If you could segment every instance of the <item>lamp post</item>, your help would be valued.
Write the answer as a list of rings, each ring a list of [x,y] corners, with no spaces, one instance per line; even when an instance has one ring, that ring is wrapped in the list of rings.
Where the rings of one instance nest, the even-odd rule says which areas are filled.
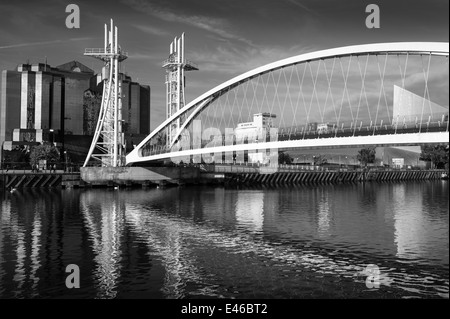
[[[49,131],[51,134],[52,145],[56,144],[54,142],[54,131],[55,130],[51,129]]]
[[[67,151],[64,151],[65,165],[64,172],[67,172]]]
[[[3,145],[4,142],[3,141],[0,145],[1,148],[0,153],[1,151],[0,156],[0,167],[2,171],[2,174],[4,169],[3,165],[4,161]]]

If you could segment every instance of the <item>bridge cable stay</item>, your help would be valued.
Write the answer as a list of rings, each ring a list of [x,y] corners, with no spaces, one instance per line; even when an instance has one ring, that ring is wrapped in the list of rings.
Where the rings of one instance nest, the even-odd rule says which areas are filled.
[[[428,93],[428,97],[429,99],[428,85],[429,73],[431,61],[431,53],[429,56],[428,62],[427,69],[426,71],[423,62],[423,55],[421,55],[421,58],[423,73],[425,79],[425,83],[424,96],[422,102],[422,108],[420,124],[419,133],[423,132],[422,131],[423,119],[425,105],[425,101]],[[431,110],[431,105],[430,107],[430,112]]]
[[[390,44],[365,45],[361,51],[344,48],[323,51],[334,53],[329,55],[309,54],[280,61],[245,73],[209,91],[186,106],[189,111],[181,110],[156,130],[162,131],[178,117],[181,121],[178,134],[189,137],[192,132],[194,119],[200,121],[202,128],[213,128],[222,135],[221,139],[205,135],[199,151],[199,146],[181,147],[179,142],[172,143],[166,152],[175,154],[182,149],[196,154],[212,153],[214,147],[223,147],[217,152],[241,152],[246,155],[264,148],[260,140],[251,139],[258,114],[268,114],[273,117],[274,128],[278,131],[277,140],[269,140],[287,147],[312,147],[307,143],[296,142],[314,139],[333,139],[353,145],[351,141],[341,140],[342,137],[359,139],[364,136],[373,137],[381,135],[416,134],[425,131],[425,123],[433,128],[426,133],[445,130],[448,125],[448,103],[435,87],[436,74],[446,76],[440,65],[444,58],[448,65],[448,53],[442,43],[397,43]],[[141,149],[146,151],[138,157],[152,157],[156,152],[162,155],[157,147],[152,147],[150,136],[133,155]],[[401,140],[400,144],[408,144],[408,140],[381,138],[368,142],[379,145],[372,141],[380,141],[389,145]],[[232,145],[228,145],[225,130],[232,131],[235,141]],[[410,135],[419,142],[422,137]],[[238,144],[253,144],[247,148]],[[414,126],[414,116],[418,125]],[[334,141],[329,141],[331,147]]]

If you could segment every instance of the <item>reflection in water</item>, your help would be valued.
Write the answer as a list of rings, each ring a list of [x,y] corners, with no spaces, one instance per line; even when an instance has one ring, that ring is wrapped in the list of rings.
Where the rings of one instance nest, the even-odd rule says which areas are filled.
[[[41,215],[37,212],[34,216],[33,228],[31,235],[32,237],[31,242],[32,240],[31,247],[31,262],[30,279],[33,283],[31,289],[33,293],[32,297],[38,296],[37,289],[37,285],[39,281],[39,277],[37,275],[37,271],[41,266],[39,255],[40,253],[42,228],[41,221]],[[39,209],[36,210],[39,211]]]
[[[69,296],[107,298],[136,297],[194,298],[203,297],[228,298],[403,297],[448,297],[448,183],[415,183],[318,186],[302,186],[293,188],[244,190],[217,188],[180,188],[141,190],[114,190],[96,189],[53,191],[21,191],[14,194],[3,194],[0,205],[0,298],[52,297]],[[368,264],[377,264],[383,274],[393,280],[391,286],[375,290],[367,289],[362,272]],[[64,287],[65,266],[72,263],[79,264],[82,271],[82,289],[70,292]]]
[[[251,252],[256,258],[265,260],[275,264],[292,265],[297,269],[313,270],[316,274],[337,275],[341,277],[354,279],[364,268],[367,263],[363,258],[373,258],[374,250],[366,251],[357,250],[357,254],[328,254],[308,246],[298,248],[291,245],[275,246],[256,237],[252,237],[247,230],[254,230],[254,227],[248,228],[249,222],[245,223],[246,227],[244,233],[238,229],[234,232],[228,230],[224,232],[212,224],[193,224],[189,220],[179,219],[176,214],[163,214],[158,210],[153,210],[148,208],[158,204],[159,199],[148,196],[146,200],[131,196],[126,198],[133,203],[132,208],[127,208],[127,220],[132,220],[136,230],[140,232],[140,236],[149,238],[149,244],[159,252],[165,261],[167,272],[177,279],[172,282],[166,281],[166,290],[169,296],[181,296],[177,287],[186,287],[188,282],[194,282],[202,286],[207,286],[211,294],[219,295],[223,292],[214,291],[214,278],[224,278],[227,274],[220,272],[222,268],[218,267],[212,271],[202,254],[212,253],[207,249],[197,250],[197,246],[203,246],[213,250],[215,258],[222,260],[230,259],[229,253],[245,256]],[[420,285],[424,283],[423,276],[428,278],[428,282],[434,283],[440,277],[426,270],[422,270],[422,276],[412,276],[403,273],[405,269],[395,269],[395,260],[382,258],[379,262],[382,272],[387,272],[393,277],[408,281],[409,284]],[[205,280],[205,276],[199,276],[197,272],[207,269],[209,274],[214,272],[215,276],[209,278],[212,282]],[[195,207],[190,197],[182,197],[181,203],[185,203],[187,207]],[[358,243],[358,239],[350,237],[354,242],[346,244],[349,251],[354,250]],[[233,266],[236,273],[244,272],[245,267],[241,262]],[[346,224],[365,229],[373,226],[365,227],[362,219],[362,225],[357,225],[351,218]],[[254,220],[255,211],[247,210],[247,220]],[[236,215],[243,214],[242,206],[236,205]],[[319,206],[330,208],[326,201],[318,203]],[[236,216],[236,223],[241,226],[243,218]],[[239,193],[229,196],[235,196],[236,204],[240,203]],[[205,197],[211,201],[215,201],[209,192]],[[321,222],[319,217],[317,228],[320,236]],[[376,225],[379,219],[375,218],[369,225]],[[253,265],[255,270],[253,276],[257,277],[257,265]],[[170,207],[162,207],[165,212],[170,211]],[[167,240],[170,235],[175,236],[176,239]],[[345,232],[352,229],[348,227],[344,227]],[[373,246],[379,245],[375,239]],[[327,212],[324,208],[318,212]],[[417,290],[422,294],[426,290]],[[445,285],[438,288],[445,290]],[[136,208],[138,202],[143,203]],[[179,211],[177,206],[173,211]],[[219,217],[214,220],[224,220]],[[299,227],[298,223],[292,227]],[[184,245],[178,246],[181,241]],[[184,281],[184,286],[179,283]],[[210,206],[209,202],[204,206]],[[196,267],[192,268],[193,262]]]
[[[256,232],[260,232],[263,228],[263,224],[264,218],[263,214],[264,206],[264,193],[260,192],[242,191],[238,193],[236,204],[236,210],[235,214],[237,223],[250,231]]]
[[[318,205],[319,206],[318,213],[319,217],[318,224],[318,232],[320,237],[325,237],[329,235],[330,221],[330,217],[331,211],[329,206],[328,197],[328,193],[326,192],[322,194],[322,195]]]
[[[408,187],[405,185],[395,185],[393,188],[393,196],[392,209],[395,213],[395,242],[397,246],[397,256],[404,259],[410,260],[418,260],[426,263],[431,260],[438,260],[444,263],[446,257],[448,263],[448,248],[435,246],[434,235],[443,238],[448,237],[448,208],[447,211],[447,217],[438,211],[431,211],[429,214],[424,206],[424,202],[422,194],[425,190],[422,185],[413,185]],[[438,216],[439,223],[435,223]],[[429,235],[432,231],[433,236]]]
[[[5,273],[3,265],[5,264],[5,248],[4,248],[6,244],[4,243],[5,239],[5,229],[4,225],[9,225],[10,214],[11,208],[10,200],[5,199],[1,197],[0,193],[0,199],[2,199],[0,215],[0,296],[4,295],[4,279]]]
[[[41,225],[40,214],[38,209],[36,213],[31,216],[31,222],[20,220],[18,214],[11,214],[11,205],[2,207],[2,227],[9,225],[9,240],[15,242],[15,257],[16,264],[14,268],[14,272],[13,281],[16,283],[14,293],[17,298],[24,296],[24,291],[28,290],[28,296],[33,297],[37,295],[37,284],[39,280],[36,273],[40,267],[39,252],[40,247]],[[20,201],[26,201],[26,197],[18,193],[14,199]],[[27,245],[30,240],[32,245]],[[35,209],[40,207],[36,206]]]
[[[92,243],[92,248],[95,254],[95,261],[97,266],[94,272],[94,276],[98,283],[97,291],[98,292],[97,298],[116,298],[118,281],[120,273],[120,264],[122,253],[120,246],[123,229],[123,211],[118,192],[108,192],[104,193],[92,192],[86,192],[80,195],[80,204],[87,227]]]
[[[16,252],[16,256],[17,264],[15,268],[15,272],[13,280],[17,283],[17,288],[15,292],[16,297],[19,297],[22,292],[23,286],[26,278],[25,271],[25,262],[26,254],[24,237],[25,237],[24,233],[24,229],[18,224],[15,218],[11,221],[13,222],[12,233],[12,237],[17,243]]]
[[[156,223],[152,218],[152,213],[143,213],[139,206],[130,205],[126,207],[126,218],[135,231],[149,246],[151,250],[155,250],[160,257],[165,269],[164,284],[162,288],[164,295],[168,298],[181,298],[186,297],[186,287],[189,281],[199,284],[202,282],[202,278],[189,256],[191,256],[189,246],[183,244],[183,241],[180,226],[172,223]],[[203,292],[199,291],[196,293],[200,294]]]
[[[39,283],[41,279],[38,273],[42,266],[42,247],[43,233],[42,216],[46,211],[51,212],[52,208],[47,205],[55,193],[44,194],[38,191],[29,192],[17,191],[12,194],[7,193],[2,201],[0,221],[0,292],[19,298],[35,297],[39,296]],[[5,286],[14,287],[7,292]],[[13,269],[13,272],[8,272],[7,269]],[[12,260],[8,256],[15,256]]]
[[[392,190],[395,200],[393,203],[395,215],[395,240],[397,247],[397,256],[406,259],[413,259],[420,256],[414,255],[417,253],[421,254],[421,244],[426,238],[426,232],[427,226],[425,217],[422,211],[422,197],[415,192],[407,194],[404,185],[395,185]]]

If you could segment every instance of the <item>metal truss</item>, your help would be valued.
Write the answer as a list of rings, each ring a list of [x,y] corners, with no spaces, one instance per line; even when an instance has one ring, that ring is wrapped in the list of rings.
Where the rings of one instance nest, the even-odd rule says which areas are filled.
[[[86,167],[92,159],[99,161],[101,166],[118,167],[125,165],[125,146],[124,135],[122,129],[122,106],[121,79],[119,74],[120,62],[124,61],[128,56],[126,52],[122,51],[118,43],[118,29],[114,26],[112,19],[110,31],[105,23],[105,37],[104,48],[86,49],[84,55],[93,57],[104,62],[105,73],[107,77],[104,81],[102,99],[100,111],[92,143],[83,167]]]

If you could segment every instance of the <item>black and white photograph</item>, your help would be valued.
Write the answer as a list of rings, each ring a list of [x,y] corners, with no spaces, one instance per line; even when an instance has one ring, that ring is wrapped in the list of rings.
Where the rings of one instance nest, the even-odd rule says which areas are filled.
[[[325,0],[78,0],[0,1],[0,299],[150,299],[154,308],[162,307],[171,313],[157,318],[220,317],[284,318],[274,302],[287,301],[284,305],[300,307],[302,300],[407,299],[449,299],[449,0],[351,0],[347,1]]]

